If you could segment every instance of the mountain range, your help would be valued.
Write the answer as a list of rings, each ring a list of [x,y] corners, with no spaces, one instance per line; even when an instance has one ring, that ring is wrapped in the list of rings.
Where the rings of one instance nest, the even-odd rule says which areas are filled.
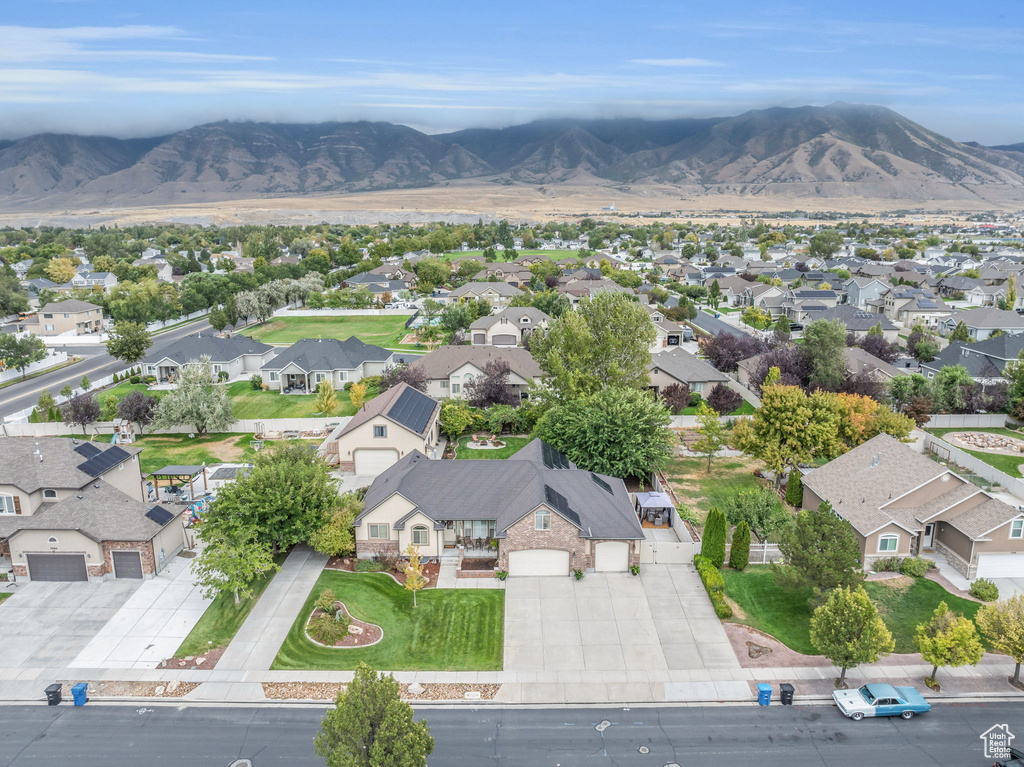
[[[73,205],[155,205],[425,187],[455,182],[545,185],[601,185],[625,190],[655,184],[677,187],[681,196],[717,195],[891,199],[895,201],[1024,201],[1024,144],[995,147],[952,141],[884,107],[838,103],[823,107],[769,108],[724,118],[659,120],[627,119],[537,121],[502,129],[469,129],[437,136],[386,122],[288,124],[218,121],[146,140],[45,133],[0,143],[0,205],[36,209]]]

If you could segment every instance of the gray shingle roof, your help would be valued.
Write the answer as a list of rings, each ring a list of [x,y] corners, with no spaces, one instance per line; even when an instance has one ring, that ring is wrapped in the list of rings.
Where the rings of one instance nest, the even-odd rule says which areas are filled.
[[[500,348],[489,346],[442,346],[411,363],[412,366],[423,370],[428,379],[448,378],[454,370],[469,362],[481,370],[489,361],[500,359],[508,362],[513,372],[528,380],[542,376],[543,372],[528,350],[521,348]]]
[[[229,362],[241,356],[249,354],[263,354],[275,348],[243,335],[236,335],[226,338],[221,338],[211,334],[205,335],[201,333],[184,337],[162,350],[149,355],[143,360],[143,364],[154,364],[168,358],[181,365],[207,355],[212,362]]]
[[[88,302],[75,299],[69,299],[57,302],[52,302],[41,308],[39,312],[52,313],[75,313],[100,309],[100,307]]]
[[[488,290],[494,290],[499,296],[510,297],[520,295],[522,291],[515,287],[505,282],[469,282],[454,290],[449,294],[451,297],[456,298],[469,294],[478,295]]]
[[[536,440],[509,458],[504,460],[430,460],[417,451],[411,453],[377,477],[366,494],[364,510],[357,519],[356,524],[382,502],[397,492],[434,521],[495,518],[498,537],[502,537],[508,527],[542,504],[548,505],[545,486],[558,492],[578,516],[581,537],[603,539],[642,539],[644,535],[624,485],[620,479],[596,475],[610,488],[610,492],[593,479],[590,472],[574,469],[547,469],[540,460],[540,440]],[[564,515],[573,522],[570,513]]]
[[[866,332],[876,325],[880,324],[883,330],[897,330],[893,322],[883,314],[871,313],[848,304],[842,304],[835,307],[827,309],[817,315],[816,319],[837,320],[843,323],[848,331],[861,332]]]
[[[0,462],[0,485],[13,485],[28,494],[45,488],[58,489],[77,489],[85,486],[94,480],[93,476],[77,468],[88,461],[88,457],[74,449],[82,443],[73,439],[40,437],[36,438],[8,438],[3,441],[3,458]],[[121,445],[116,447],[129,455],[139,454],[141,448]],[[89,442],[100,454],[116,446],[107,444]],[[34,454],[38,445],[39,455]]]
[[[975,309],[954,311],[946,321],[954,324],[962,320],[968,328],[995,329],[1015,329],[1024,328],[1024,317],[1011,310],[1002,310],[997,307],[980,307]]]
[[[393,356],[393,352],[378,346],[366,344],[354,336],[342,341],[335,339],[301,339],[261,367],[265,371],[278,371],[293,363],[305,372],[319,371],[354,370],[367,361],[387,362]]]
[[[647,366],[650,371],[660,370],[680,381],[689,384],[695,382],[723,382],[729,380],[727,375],[719,371],[707,362],[680,348],[677,348],[652,355],[652,362]]]

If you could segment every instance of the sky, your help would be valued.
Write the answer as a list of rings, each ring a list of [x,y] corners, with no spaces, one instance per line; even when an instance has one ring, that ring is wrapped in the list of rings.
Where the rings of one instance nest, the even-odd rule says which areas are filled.
[[[42,131],[134,137],[163,135],[198,124],[225,119],[288,122],[370,119],[405,124],[431,134],[472,127],[500,127],[546,117],[715,117],[771,106],[822,105],[837,101],[884,105],[953,139],[994,144],[1024,142],[1024,3],[1007,0],[907,0],[795,3],[617,0],[433,0],[284,0],[161,0],[5,0],[0,18],[0,138],[17,138]]]

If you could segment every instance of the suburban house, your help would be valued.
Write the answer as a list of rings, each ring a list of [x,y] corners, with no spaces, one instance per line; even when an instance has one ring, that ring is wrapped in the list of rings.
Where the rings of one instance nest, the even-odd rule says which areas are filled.
[[[1002,335],[972,344],[959,341],[955,341],[941,351],[935,359],[921,363],[921,371],[924,376],[930,379],[945,367],[959,365],[965,367],[975,381],[984,384],[996,383],[1005,380],[1003,370],[1008,362],[1017,360],[1019,355],[1024,349],[1024,335]]]
[[[912,288],[904,286],[897,286],[889,289],[880,299],[868,302],[869,310],[887,316],[890,320],[902,322],[907,328],[919,323],[925,326],[935,327],[940,320],[948,316],[951,311],[942,300],[936,297],[928,290],[921,288]]]
[[[838,300],[837,292],[830,290],[822,290],[806,288],[801,288],[796,290],[791,290],[785,294],[782,304],[782,309],[789,319],[796,322],[805,322],[817,318],[817,312],[836,307]]]
[[[954,311],[950,316],[938,321],[938,330],[944,335],[950,335],[955,329],[959,322],[963,322],[967,328],[969,337],[975,341],[982,341],[988,339],[996,330],[1000,330],[1007,334],[1014,335],[1024,334],[1024,317],[1013,311],[999,309],[993,306],[986,306],[975,309]]]
[[[208,356],[215,374],[227,373],[228,380],[259,373],[263,365],[270,361],[276,352],[276,348],[245,336],[237,335],[225,338],[200,333],[182,338],[166,348],[145,358],[142,363],[147,374],[156,376],[159,382],[173,381],[177,376],[180,367]]]
[[[434,458],[440,435],[438,421],[441,403],[403,382],[369,401],[347,424],[338,426],[321,445],[320,452],[329,463],[337,466],[340,471],[353,472],[358,475],[377,475],[410,453],[416,451]]]
[[[847,295],[847,304],[862,309],[867,309],[867,301],[879,300],[890,287],[888,283],[875,277],[852,277],[842,285]]]
[[[67,292],[79,289],[88,289],[105,291],[118,284],[118,279],[113,273],[107,272],[92,272],[87,270],[85,271],[79,271],[70,281],[59,286],[57,290],[61,292]]]
[[[471,324],[469,330],[472,345],[513,346],[522,346],[525,338],[537,328],[546,329],[552,319],[546,313],[533,307],[510,307],[498,313],[479,318]]]
[[[817,509],[821,502],[828,502],[835,513],[850,523],[860,542],[863,566],[868,570],[876,559],[940,553],[965,577],[1024,577],[1024,513],[993,497],[940,464],[884,433],[803,476],[803,508]]]
[[[970,290],[965,292],[965,298],[969,303],[981,306],[994,306],[998,305],[1000,299],[1006,300],[1007,288],[1003,285],[994,285],[982,284],[974,287]]]
[[[905,375],[908,371],[899,369],[893,365],[882,360],[859,347],[844,347],[844,355],[847,371],[850,375],[866,377],[879,382],[884,383],[900,375]]]
[[[505,282],[469,282],[449,292],[445,303],[455,302],[462,300],[471,301],[481,299],[488,301],[493,307],[500,308],[507,307],[513,298],[523,294],[519,289]]]
[[[650,373],[650,388],[656,396],[666,387],[673,384],[683,384],[689,387],[692,392],[706,395],[718,383],[728,384],[730,377],[719,371],[709,363],[680,348],[676,348],[662,352],[652,357],[652,361],[648,366]]]
[[[65,334],[82,335],[100,332],[103,327],[103,310],[98,306],[88,302],[75,299],[68,299],[58,302],[52,302],[41,308],[38,313],[27,319],[20,328],[38,336],[55,336]]]
[[[173,282],[173,267],[161,256],[156,258],[141,258],[137,259],[132,262],[133,266],[140,267],[153,267],[156,271],[158,281],[167,282]]]
[[[146,500],[138,456],[140,448],[57,438],[11,438],[4,440],[4,459],[0,464],[0,556],[10,558],[16,578],[41,581],[83,581],[109,578],[151,578],[184,546],[184,530],[176,515]]]
[[[509,364],[510,370],[507,383],[523,400],[527,397],[529,387],[532,383],[539,382],[544,373],[527,349],[519,347],[463,346],[443,346],[411,362],[411,366],[423,370],[427,380],[427,394],[437,399],[463,397],[465,384],[482,375],[488,362],[501,359]]]
[[[365,377],[380,375],[387,366],[401,361],[396,353],[375,345],[369,345],[352,336],[343,341],[335,339],[301,339],[262,365],[260,371],[264,381],[273,390],[289,393],[293,391],[310,392],[323,380],[329,380],[336,389],[342,389],[348,382],[356,382]]]
[[[688,328],[666,319],[665,315],[659,310],[648,305],[647,308],[656,332],[656,337],[651,348],[652,353],[656,353],[668,347],[679,347],[684,340],[692,340],[692,331]]]
[[[622,480],[577,469],[564,455],[536,439],[505,460],[432,461],[415,451],[377,477],[366,494],[363,510],[355,520],[356,552],[361,559],[376,556],[396,557],[412,543],[427,557],[458,556],[460,544],[467,556],[497,557],[497,568],[514,576],[568,576],[573,569],[622,572],[637,563],[644,534]],[[497,541],[496,551],[486,544]]]

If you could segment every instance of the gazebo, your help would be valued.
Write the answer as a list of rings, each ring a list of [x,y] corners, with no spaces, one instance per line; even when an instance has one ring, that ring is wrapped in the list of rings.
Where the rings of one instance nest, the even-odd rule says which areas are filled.
[[[159,470],[147,475],[153,486],[154,490],[159,500],[160,481],[165,479],[172,487],[177,483],[182,485],[187,484],[189,488],[189,497],[194,499],[196,479],[202,474],[202,492],[206,492],[205,465],[168,465]],[[169,493],[174,496],[179,494],[172,491]]]
[[[647,521],[657,526],[672,526],[675,513],[675,507],[670,497],[664,492],[636,492],[636,511],[641,522]]]

